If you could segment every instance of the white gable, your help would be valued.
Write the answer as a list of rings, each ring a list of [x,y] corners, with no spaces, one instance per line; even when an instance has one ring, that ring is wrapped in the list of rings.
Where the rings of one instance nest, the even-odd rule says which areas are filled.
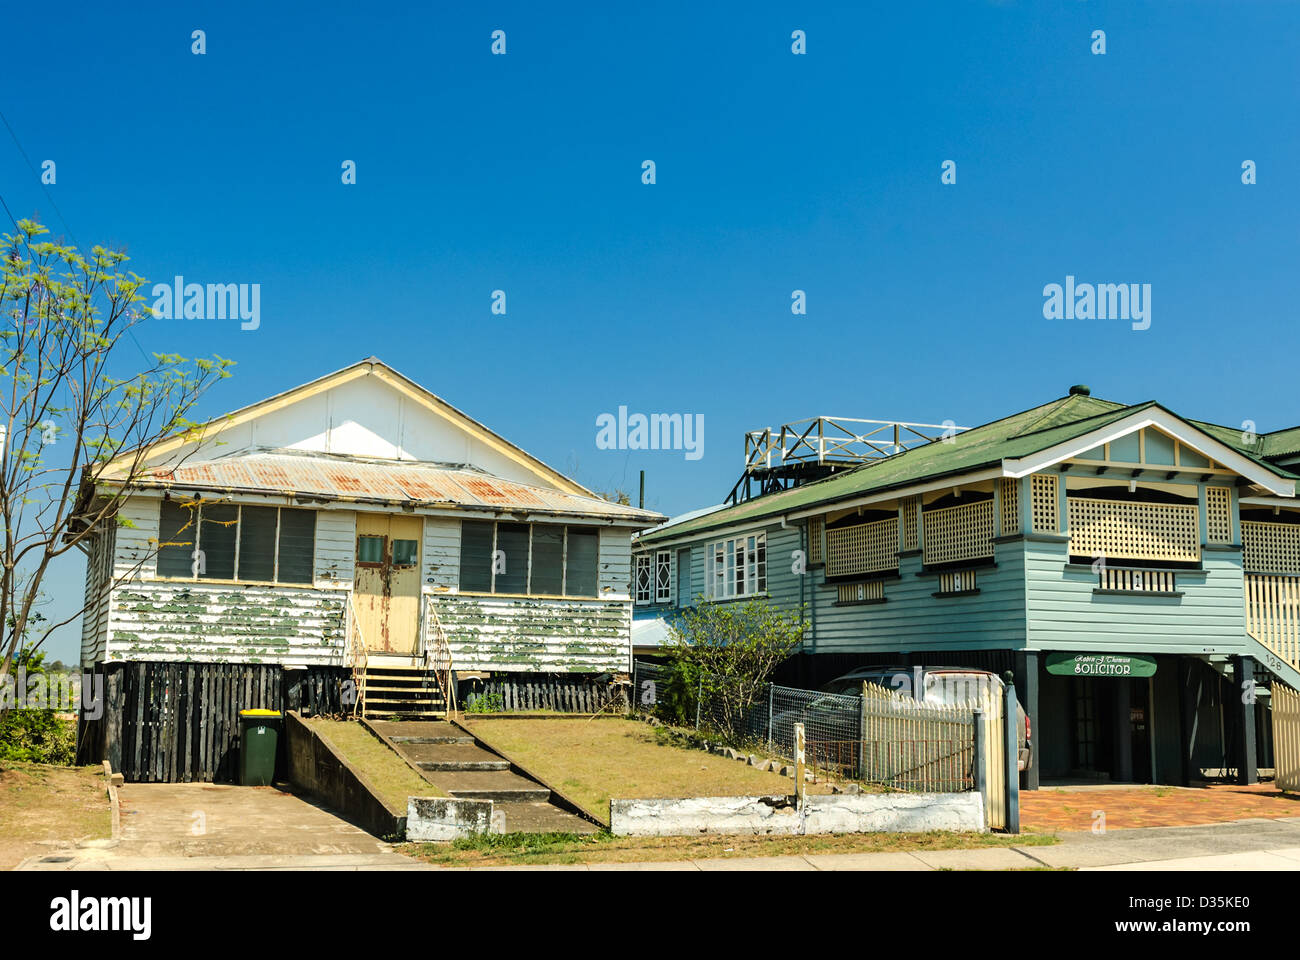
[[[313,386],[293,391],[211,422],[199,443],[161,444],[146,458],[149,465],[172,465],[182,459],[192,463],[258,450],[291,449],[306,452],[381,459],[469,465],[499,478],[557,489],[580,489],[519,449],[383,367],[352,367]]]

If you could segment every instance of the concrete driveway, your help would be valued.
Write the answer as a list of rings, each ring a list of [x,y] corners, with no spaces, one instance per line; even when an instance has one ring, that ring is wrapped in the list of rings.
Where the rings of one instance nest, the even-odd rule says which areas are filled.
[[[391,847],[331,812],[303,798],[272,787],[246,787],[205,783],[133,784],[120,786],[121,836],[118,840],[90,841],[72,850],[57,851],[26,861],[18,869],[58,870],[225,869],[420,869],[420,864],[392,851]]]

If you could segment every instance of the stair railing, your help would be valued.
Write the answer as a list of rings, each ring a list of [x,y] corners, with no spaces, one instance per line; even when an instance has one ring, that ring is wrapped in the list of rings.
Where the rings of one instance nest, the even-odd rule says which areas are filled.
[[[427,625],[423,642],[423,652],[425,669],[433,674],[442,695],[445,711],[449,713],[456,713],[456,695],[453,672],[452,657],[448,639],[437,612],[436,606],[432,597],[426,597]]]
[[[349,591],[347,603],[347,641],[344,666],[351,668],[356,697],[352,706],[353,715],[359,713],[364,716],[365,689],[368,655],[367,647],[353,601],[353,594]]]

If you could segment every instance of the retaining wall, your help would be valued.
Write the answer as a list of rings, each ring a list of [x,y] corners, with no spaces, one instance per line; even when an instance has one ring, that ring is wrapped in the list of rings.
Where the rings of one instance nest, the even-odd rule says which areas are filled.
[[[907,794],[903,793],[807,796],[802,816],[792,796],[711,797],[667,799],[611,799],[611,833],[628,836],[683,836],[709,834],[788,835],[873,832],[916,832],[943,830],[980,832],[986,829],[981,795],[976,792],[936,794]]]

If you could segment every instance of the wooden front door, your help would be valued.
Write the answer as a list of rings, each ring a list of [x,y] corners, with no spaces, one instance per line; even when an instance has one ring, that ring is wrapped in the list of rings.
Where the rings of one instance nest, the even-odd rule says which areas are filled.
[[[420,597],[420,548],[423,520],[418,517],[364,513],[358,513],[354,590],[355,611],[363,639],[369,652],[413,656],[417,653]]]

